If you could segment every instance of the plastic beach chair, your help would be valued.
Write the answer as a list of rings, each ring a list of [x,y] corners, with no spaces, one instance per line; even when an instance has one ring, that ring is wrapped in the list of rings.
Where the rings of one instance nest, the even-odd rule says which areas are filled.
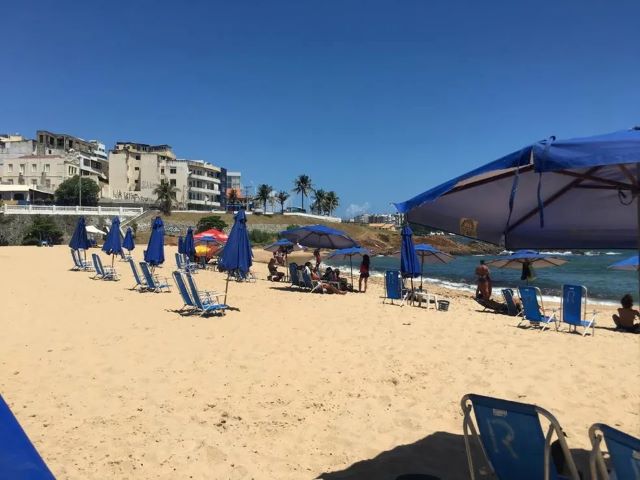
[[[385,295],[383,298],[383,305],[389,299],[393,305],[395,300],[401,300],[401,305],[404,303],[403,288],[402,282],[399,270],[387,270],[385,273]]]
[[[81,258],[78,250],[71,249],[71,254],[74,264],[72,270],[79,271],[89,271],[93,270],[93,265],[90,261],[85,261]]]
[[[147,291],[151,291],[155,293],[159,293],[163,291],[170,292],[170,286],[167,278],[162,279],[157,275],[150,272],[149,265],[145,261],[139,263],[142,272],[147,286]]]
[[[571,285],[563,285],[563,291],[561,303],[561,308],[562,318],[561,323],[565,323],[569,325],[569,331],[577,332],[577,327],[584,327],[583,335],[585,337],[590,327],[593,336],[595,332],[595,323],[596,311],[591,312],[591,319],[587,319],[587,290],[585,286]]]
[[[219,302],[218,297],[223,294],[220,293],[204,291],[199,291],[191,274],[187,273],[185,275],[190,288],[191,297],[195,305],[195,309],[199,312],[201,316],[205,316],[208,314],[217,314],[224,315],[228,306]]]
[[[595,424],[588,430],[592,445],[592,450],[590,454],[590,464],[591,478],[595,480],[599,479],[606,480],[612,478],[634,480],[640,480],[640,439],[634,437],[604,424]],[[609,454],[610,471],[608,471],[601,447],[603,439]]]
[[[303,279],[302,283],[304,288],[309,289],[310,293],[318,292],[320,293],[324,293],[324,289],[321,281],[317,280],[313,280],[306,270],[302,270],[302,279]]]
[[[512,288],[501,289],[501,292],[507,306],[507,311],[508,315],[513,316],[517,316],[521,314],[515,302],[515,294]]]
[[[140,289],[138,290],[143,291],[148,288],[145,280],[140,275],[134,261],[130,258],[128,262],[129,263],[136,283],[130,290]]]
[[[119,280],[119,276],[115,269],[111,267],[104,267],[99,256],[96,253],[92,254],[93,263],[95,271],[94,279],[98,278],[104,280]]]
[[[298,274],[298,267],[296,263],[292,263],[290,264],[289,265],[289,275],[291,283],[291,287],[301,287]]]
[[[519,287],[519,295],[522,303],[523,309],[522,319],[518,324],[519,327],[523,322],[528,321],[531,326],[540,326],[543,332],[552,323],[556,326],[557,331],[557,320],[555,310],[552,312],[551,316],[546,315],[540,290],[536,287],[527,286],[525,287]]]
[[[553,480],[566,478],[576,480],[580,478],[560,425],[552,414],[538,406],[478,395],[470,394],[462,397],[461,404],[464,416],[463,423],[464,438],[470,474],[470,478],[474,480],[477,475],[473,461],[471,446],[472,438],[476,441],[484,457],[484,474],[488,471],[496,478],[502,480]],[[569,477],[560,476],[551,457],[551,439],[555,435],[564,456],[565,463],[570,473]],[[548,426],[546,435],[539,417],[544,417]],[[472,412],[475,417],[475,423],[472,418]]]
[[[177,286],[181,297],[183,302],[183,306],[177,312],[184,312],[190,310],[197,309],[196,305],[191,296],[188,290],[184,280],[183,275],[180,271],[174,271],[172,275]]]
[[[55,480],[55,478],[22,428],[1,395],[0,396],[0,478],[5,479],[28,480]]]

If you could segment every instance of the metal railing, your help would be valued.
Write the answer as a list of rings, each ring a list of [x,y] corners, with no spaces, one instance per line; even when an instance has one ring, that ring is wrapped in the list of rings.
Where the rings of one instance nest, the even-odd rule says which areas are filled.
[[[46,205],[13,205],[3,204],[0,211],[7,215],[78,215],[99,215],[110,216],[131,217],[142,214],[144,208],[140,207],[106,207],[68,206]]]

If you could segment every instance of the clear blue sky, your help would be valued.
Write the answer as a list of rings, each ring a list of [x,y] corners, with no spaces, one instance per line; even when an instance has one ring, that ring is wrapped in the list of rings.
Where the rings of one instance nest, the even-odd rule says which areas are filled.
[[[199,158],[243,172],[245,182],[266,183],[288,191],[296,174],[307,173],[318,187],[335,190],[341,198],[341,214],[367,204],[370,211],[391,211],[390,202],[403,200],[467,170],[549,135],[568,137],[607,132],[640,124],[640,2],[575,0],[526,2],[508,1],[363,0],[303,1],[116,1],[86,2],[21,0],[3,11],[0,65],[0,131],[33,136],[38,128],[100,139],[110,147],[118,140],[171,144],[180,157]]]

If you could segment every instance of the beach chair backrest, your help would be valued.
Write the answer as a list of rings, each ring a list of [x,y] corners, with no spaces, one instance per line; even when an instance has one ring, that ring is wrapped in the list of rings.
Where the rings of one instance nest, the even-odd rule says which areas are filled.
[[[292,285],[293,286],[299,286],[299,280],[298,275],[297,264],[292,262],[289,266],[289,270],[290,278]]]
[[[313,289],[313,282],[310,276],[307,272],[306,269],[302,271],[302,286],[306,288]]]
[[[599,449],[598,442],[594,442],[596,435],[601,434],[606,446],[609,456],[610,464],[618,479],[640,480],[640,439],[634,437],[604,424],[595,424],[590,429],[590,435],[594,444],[594,449],[599,451],[592,452],[592,457],[594,454],[602,455]]]
[[[97,254],[93,253],[92,256],[94,267],[97,274],[104,277],[105,275],[101,261],[100,257]]]
[[[176,263],[178,269],[181,270],[183,269],[182,255],[178,253],[175,253],[175,257]]]
[[[463,411],[466,399],[470,401],[478,429],[481,443],[486,456],[499,479],[539,480],[545,478],[545,452],[546,442],[539,417],[538,408],[534,405],[526,404],[471,394],[463,398]],[[549,458],[548,464],[549,472],[549,479],[559,478],[554,464]]]
[[[148,288],[152,289],[156,289],[157,287],[154,280],[153,276],[151,273],[147,262],[143,261],[139,263],[141,270],[146,281]]]
[[[55,478],[27,436],[1,395],[0,396],[0,437],[2,441],[2,447],[0,451],[0,478],[7,479],[54,480]]]
[[[542,321],[542,316],[541,307],[538,301],[540,294],[540,290],[536,287],[526,286],[528,287],[519,287],[519,294],[524,311],[524,318],[530,321]]]
[[[585,286],[571,285],[563,285],[562,294],[562,322],[573,325],[581,326],[586,314],[586,306],[587,290]]]
[[[204,307],[198,291],[194,280],[191,274],[187,273],[186,275],[187,281],[189,285],[191,293],[191,297],[197,308],[204,311]]]
[[[179,290],[181,296],[185,305],[191,306],[195,306],[194,302],[191,296],[188,291],[181,272],[177,271],[174,271],[173,274],[174,279]]]
[[[144,282],[142,282],[138,271],[135,265],[135,263],[131,257],[128,261],[130,265],[133,275],[137,285],[142,286]]]
[[[385,273],[385,282],[386,298],[394,300],[402,298],[402,282],[399,270],[387,270]]]
[[[519,313],[514,299],[514,293],[513,289],[508,288],[501,291],[507,305],[507,313],[512,316],[516,316]]]

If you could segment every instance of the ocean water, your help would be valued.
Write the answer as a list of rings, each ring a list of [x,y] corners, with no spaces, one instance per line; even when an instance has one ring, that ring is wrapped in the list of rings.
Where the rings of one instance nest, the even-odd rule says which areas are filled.
[[[640,303],[638,299],[638,272],[607,269],[609,265],[635,254],[631,251],[583,252],[563,252],[546,252],[566,259],[567,263],[560,266],[541,269],[535,269],[536,279],[531,285],[539,287],[545,297],[556,299],[560,297],[562,284],[572,284],[583,285],[587,287],[589,297],[596,302],[609,303],[618,303],[620,298],[626,293],[631,293],[634,297],[636,305]],[[488,260],[501,257],[489,255],[472,255],[468,256],[457,256],[450,264],[424,265],[424,283],[434,283],[457,289],[475,291],[475,268],[481,259]],[[514,288],[525,284],[520,278],[521,270],[490,268],[495,292],[502,288],[509,287]],[[399,269],[400,259],[392,257],[371,257],[371,275],[383,276],[386,269]],[[344,262],[327,262],[345,269],[345,276],[349,275],[349,264]],[[354,259],[354,275],[357,275],[360,260]]]

